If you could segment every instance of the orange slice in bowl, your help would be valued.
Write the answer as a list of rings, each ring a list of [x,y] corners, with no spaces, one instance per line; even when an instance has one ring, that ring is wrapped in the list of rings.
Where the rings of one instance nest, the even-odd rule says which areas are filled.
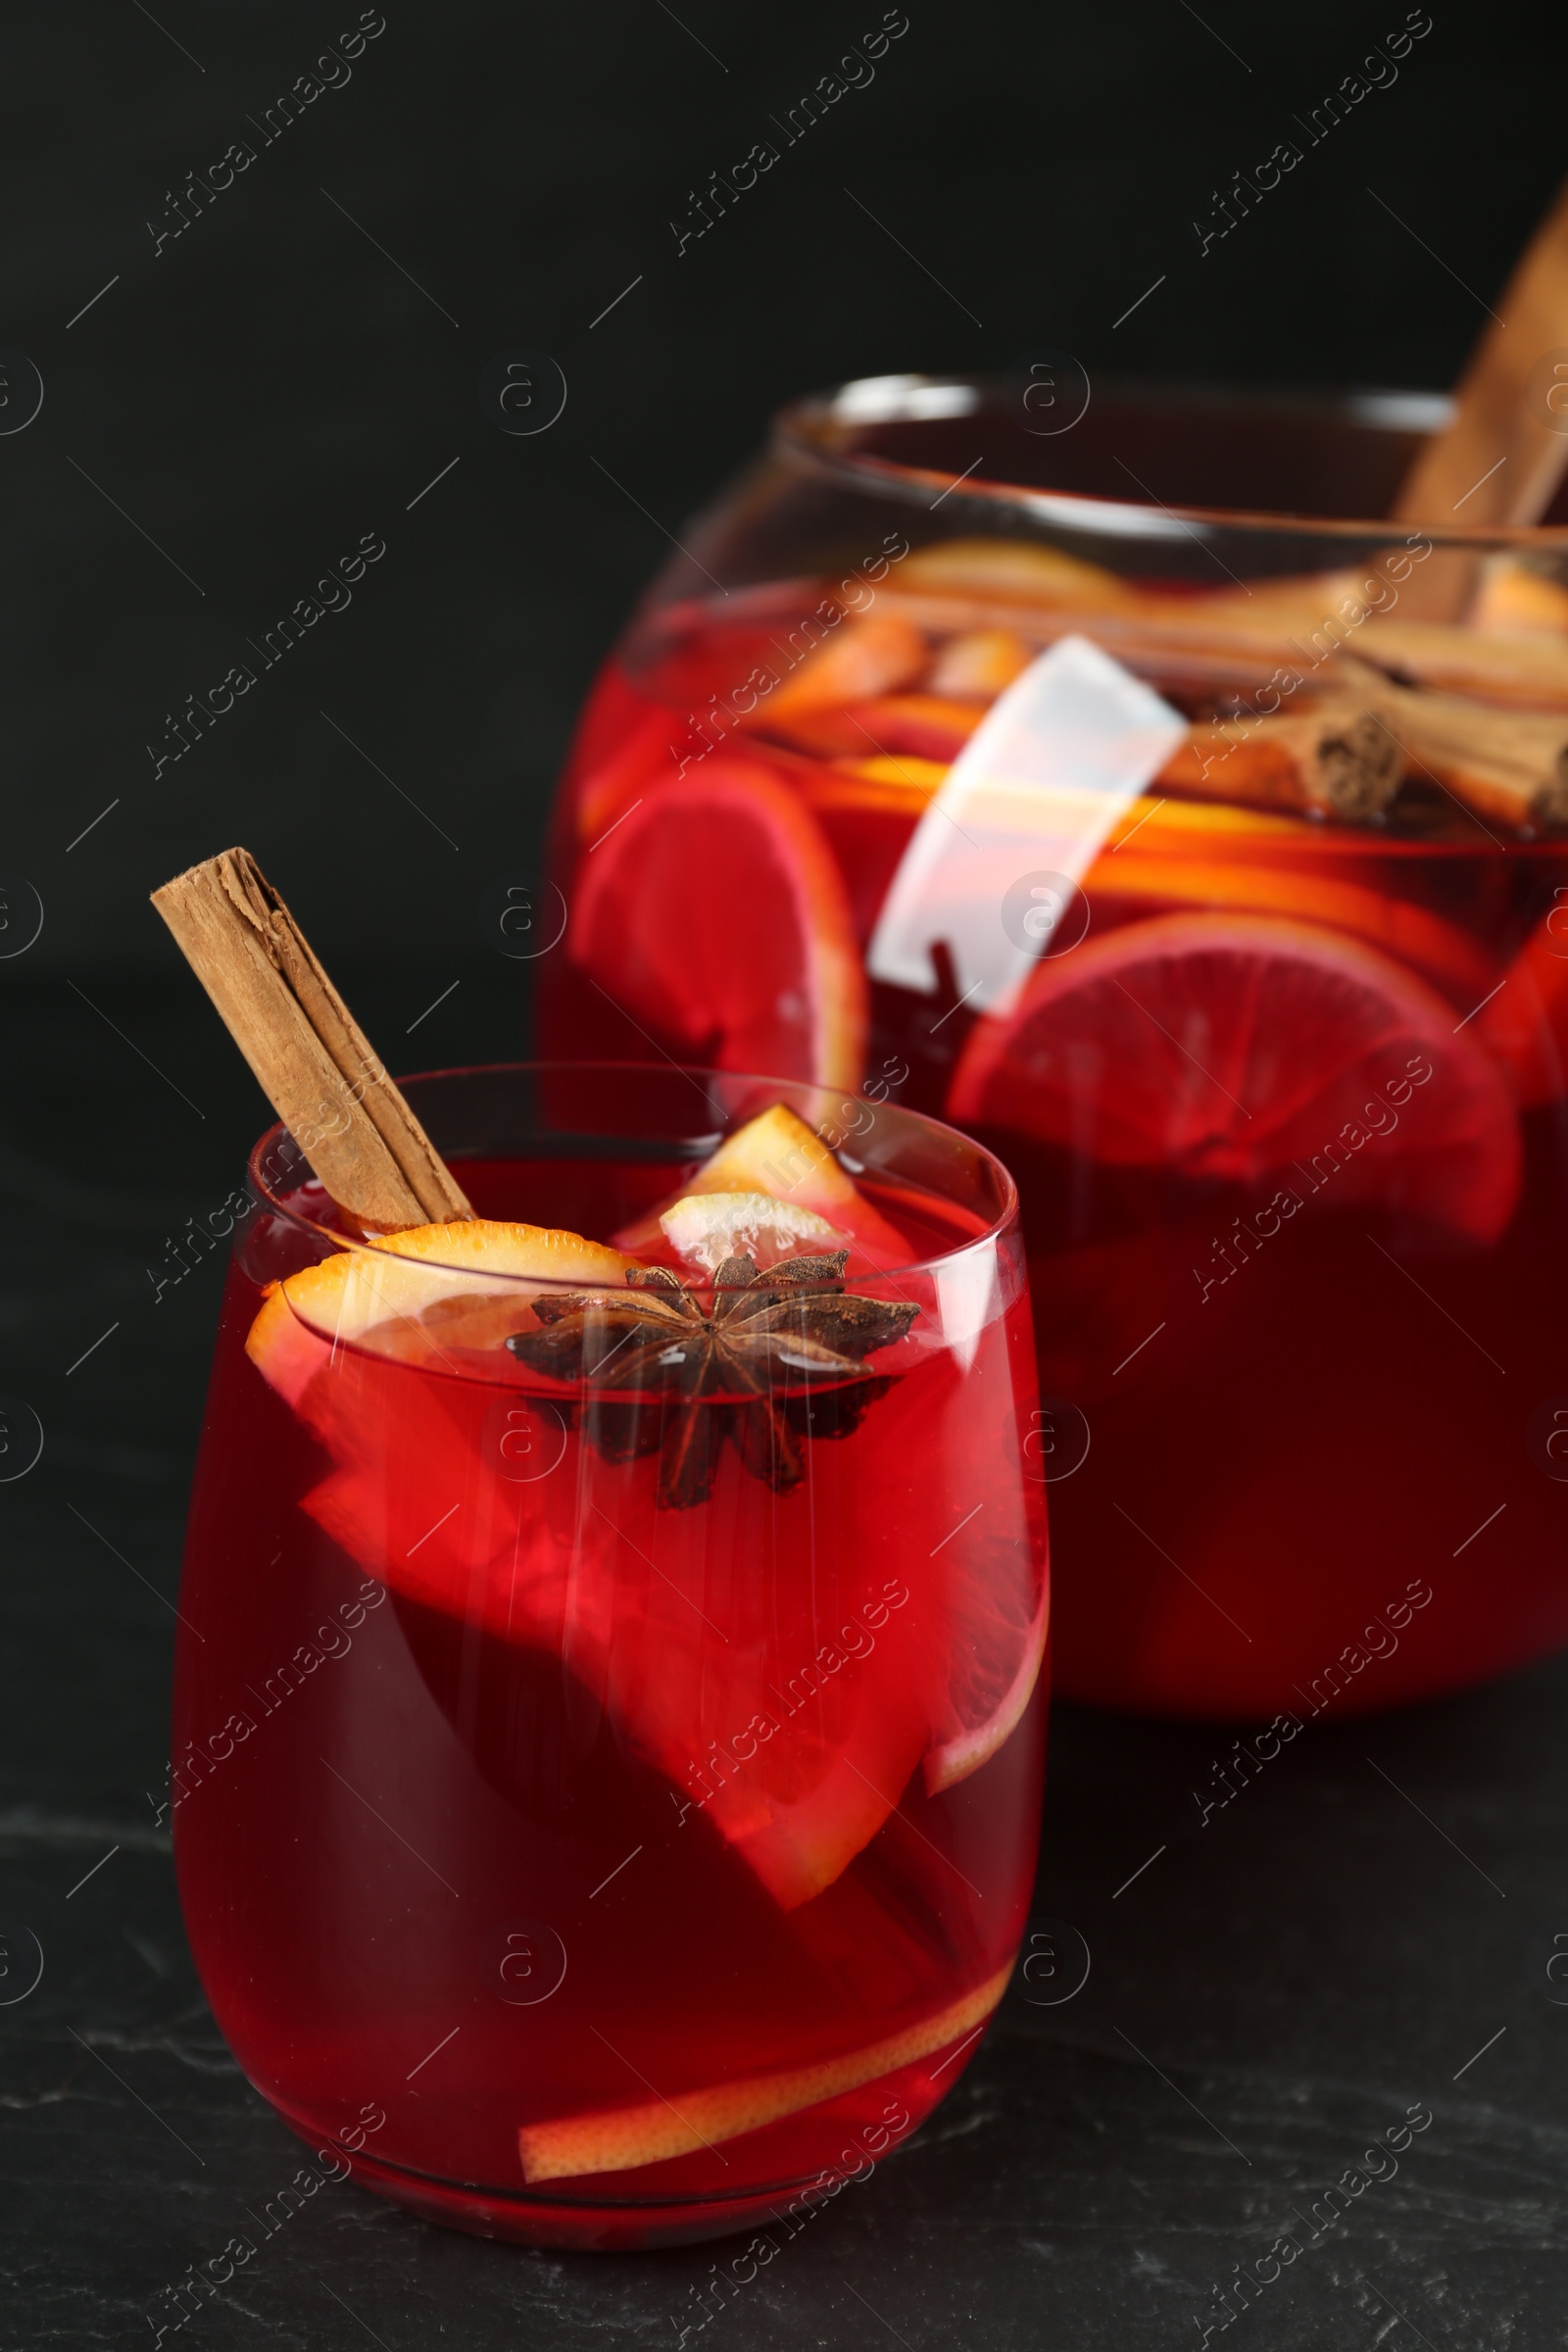
[[[899,613],[871,613],[847,618],[758,707],[752,723],[760,724],[780,714],[791,715],[832,708],[892,692],[915,679],[926,666],[928,656],[924,636],[912,621]]]
[[[960,2040],[993,2014],[1011,1973],[1011,1964],[953,2003],[883,2040],[815,2064],[681,2091],[658,2101],[624,2109],[594,2112],[524,2127],[518,2133],[523,2176],[529,2183],[635,2169],[695,2152],[797,2114],[889,2075]]]
[[[1008,1128],[1113,1164],[1150,1167],[1252,1190],[1283,1186],[1303,1199],[1323,1188],[1336,1204],[1372,1200],[1481,1243],[1496,1239],[1512,1213],[1520,1179],[1520,1130],[1508,1090],[1491,1056],[1454,1021],[1451,1005],[1396,962],[1364,944],[1307,923],[1237,914],[1170,915],[1133,924],[1035,968],[1010,1015],[983,1021],[970,1037],[953,1082],[948,1111],[957,1122]]]
[[[1123,849],[1099,857],[1082,885],[1092,906],[1119,912],[1126,906],[1296,917],[1348,933],[1399,958],[1467,1006],[1487,993],[1491,966],[1473,941],[1459,928],[1409,900],[1322,872],[1317,862],[1231,855],[1227,841],[1219,858],[1204,858],[1198,849],[1174,855],[1160,843],[1146,845],[1153,824]],[[1244,834],[1234,846],[1245,851],[1249,845]]]
[[[917,590],[923,594],[964,594],[986,596],[1027,605],[1069,606],[1084,612],[1136,608],[1142,600],[1138,591],[1108,569],[1038,543],[972,537],[935,543],[906,559],[896,574],[897,588]]]
[[[1561,1099],[1568,1090],[1568,906],[1559,899],[1516,956],[1503,984],[1485,1006],[1476,1024],[1477,1035],[1502,1067],[1522,1107],[1532,1107]]]
[[[1004,690],[1035,657],[1035,650],[1010,630],[993,628],[959,634],[939,647],[927,683],[933,694],[974,698],[989,702]]]
[[[681,714],[662,707],[640,714],[628,732],[608,755],[585,771],[576,799],[577,835],[585,847],[592,847],[624,812],[640,799],[664,787],[675,771],[676,757],[671,748],[684,734]]]
[[[624,1012],[679,1052],[710,1057],[719,1066],[853,1087],[860,1076],[867,1027],[866,988],[843,882],[816,821],[792,792],[758,761],[716,753],[697,772],[666,784],[642,803],[582,861],[567,938],[573,958]]]

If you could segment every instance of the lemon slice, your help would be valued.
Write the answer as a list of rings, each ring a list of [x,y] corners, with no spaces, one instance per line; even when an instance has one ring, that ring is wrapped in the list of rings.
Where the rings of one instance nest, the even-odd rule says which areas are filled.
[[[901,2033],[842,2056],[812,2065],[680,2092],[675,2097],[628,2108],[585,2114],[521,2128],[518,2137],[523,2176],[530,2184],[591,2174],[626,2171],[685,2155],[783,2119],[892,2073],[957,2040],[989,2017],[1001,1998],[1012,1971],[1011,1961],[979,1987]]]
[[[738,1128],[685,1183],[682,1195],[662,1203],[615,1237],[620,1247],[638,1252],[657,1246],[662,1214],[700,1196],[759,1194],[819,1217],[836,1230],[840,1243],[851,1238],[874,1267],[908,1265],[914,1253],[906,1241],[862,1194],[819,1137],[788,1106],[778,1102]]]
[[[377,1352],[410,1357],[437,1354],[453,1304],[493,1299],[515,1310],[529,1299],[518,1279],[620,1288],[634,1261],[612,1249],[565,1231],[483,1219],[425,1225],[378,1238],[373,1246],[354,1246],[269,1287],[246,1342],[247,1353],[272,1387],[293,1405],[321,1362],[321,1343],[365,1346]]]
[[[757,1191],[689,1195],[660,1216],[659,1224],[677,1252],[711,1276],[728,1257],[745,1254],[764,1269],[797,1250],[811,1248],[821,1253],[850,1246],[852,1239],[814,1211]]]

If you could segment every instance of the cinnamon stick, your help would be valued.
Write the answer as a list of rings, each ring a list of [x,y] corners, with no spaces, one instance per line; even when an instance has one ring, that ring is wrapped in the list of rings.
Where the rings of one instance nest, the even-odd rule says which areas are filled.
[[[1354,632],[1346,650],[1422,686],[1478,696],[1491,702],[1548,710],[1568,710],[1568,638],[1521,632],[1505,635],[1413,619],[1372,617]]]
[[[1446,427],[1424,444],[1393,508],[1395,515],[1418,522],[1448,523],[1457,517],[1467,525],[1537,523],[1549,506],[1568,461],[1568,442],[1556,430],[1538,378],[1542,361],[1568,344],[1568,188],[1562,187],[1516,265],[1458,385],[1454,412]]]
[[[1210,799],[1362,822],[1381,813],[1397,791],[1406,767],[1401,742],[1364,703],[1327,698],[1299,714],[1195,724],[1154,780],[1157,785]]]
[[[1053,645],[1067,633],[1083,634],[1140,675],[1157,684],[1250,699],[1279,674],[1329,686],[1337,648],[1356,641],[1370,625],[1361,600],[1346,599],[1337,612],[1308,582],[1302,596],[1260,595],[1255,609],[1233,598],[1148,599],[1142,608],[1107,611],[1083,607],[1030,608],[998,600],[885,587],[878,597],[938,639],[1006,629],[1035,651]]]
[[[1437,781],[1480,815],[1521,830],[1556,830],[1568,825],[1568,715],[1505,709],[1440,692],[1416,692],[1367,671],[1369,704],[1403,753],[1411,771]]]
[[[472,1218],[472,1209],[275,892],[247,851],[235,847],[192,867],[152,893],[152,899],[276,1110],[335,1202],[366,1228],[395,1229],[424,1223]]]

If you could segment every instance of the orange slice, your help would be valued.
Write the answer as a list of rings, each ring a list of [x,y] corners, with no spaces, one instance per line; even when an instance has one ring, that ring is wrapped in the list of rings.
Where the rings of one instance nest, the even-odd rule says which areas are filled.
[[[962,1123],[1003,1126],[1111,1164],[1152,1167],[1256,1191],[1287,1187],[1301,1200],[1325,1188],[1336,1204],[1372,1200],[1482,1243],[1496,1239],[1512,1213],[1520,1179],[1519,1124],[1500,1073],[1441,998],[1394,960],[1359,943],[1305,923],[1228,914],[1174,915],[1126,926],[1056,960],[1038,965],[1009,1016],[982,1021],[968,1040],[951,1088],[949,1114]]]
[[[1516,956],[1501,986],[1482,1011],[1475,1025],[1477,1036],[1501,1065],[1522,1107],[1531,1107],[1560,1099],[1568,1089],[1568,895],[1566,891]]]
[[[758,729],[778,736],[800,751],[839,759],[906,754],[917,759],[952,761],[987,715],[983,703],[922,693],[906,692],[831,705],[812,704],[803,709],[780,708],[776,700],[757,714]]]
[[[1167,810],[1161,809],[1152,823],[1116,851],[1102,853],[1082,884],[1092,907],[1115,908],[1119,902],[1159,908],[1244,912],[1294,917],[1348,933],[1409,964],[1469,1008],[1491,985],[1489,962],[1467,933],[1407,899],[1332,876],[1295,859],[1170,854],[1149,839]],[[1196,828],[1190,837],[1196,852],[1200,836]]]
[[[1320,827],[1298,817],[1236,804],[1166,797],[1154,790],[1131,803],[1112,827],[1102,854],[1105,856],[1135,835],[1145,855],[1157,847],[1172,854],[1212,855],[1277,844],[1284,856],[1339,854],[1340,845]]]
[[[928,657],[924,635],[910,620],[901,614],[872,612],[844,620],[759,707],[754,716],[740,723],[760,724],[781,713],[788,716],[880,696],[915,680],[925,668]]]
[[[1353,836],[1333,834],[1302,819],[1229,804],[1161,797],[1156,791],[1129,805],[1082,883],[1091,906],[1116,915],[1127,905],[1149,909],[1245,911],[1294,916],[1343,930],[1407,962],[1469,1008],[1490,986],[1491,965],[1466,932],[1408,899],[1336,875],[1331,866],[1369,855]],[[914,824],[949,771],[942,761],[903,754],[819,765],[802,780],[802,794],[834,836],[842,820],[870,820],[888,827]]]
[[[956,758],[988,713],[982,704],[930,693],[903,693],[846,707],[842,716],[856,739],[844,748],[854,754],[903,755],[935,761],[950,761]]]
[[[268,1287],[246,1342],[247,1354],[287,1402],[297,1405],[307,1384],[339,1346],[358,1346],[404,1359],[437,1356],[452,1344],[484,1344],[476,1332],[465,1332],[453,1309],[479,1309],[486,1300],[512,1306],[514,1324],[530,1295],[524,1279],[620,1287],[633,1260],[614,1250],[564,1231],[482,1219],[424,1225],[378,1238],[375,1244],[349,1248]]]
[[[652,1463],[640,1452],[578,1446],[569,1475],[553,1478],[582,1399],[535,1390],[502,1343],[528,1320],[545,1283],[613,1297],[636,1262],[620,1251],[552,1229],[478,1220],[412,1229],[369,1248],[348,1248],[270,1288],[246,1342],[253,1363],[326,1450],[332,1466],[301,1506],[349,1557],[424,1608],[563,1662],[632,1750],[699,1809],[784,1911],[810,1902],[879,1834],[928,1753],[987,1709],[955,1715],[955,1647],[985,1615],[975,1588],[992,1570],[966,1531],[952,1542],[953,1489],[939,1475],[906,1487],[925,1406],[902,1380],[877,1401],[889,1438],[863,1477],[839,1447],[823,1447],[821,1508],[839,1532],[860,1599],[821,1598],[808,1519],[787,1516],[766,1485],[738,1472],[721,1504],[722,1536],[653,1509]],[[725,1252],[762,1228],[794,1248],[837,1245],[854,1216],[882,1223],[809,1128],[778,1105],[729,1140],[730,1164],[775,1166],[787,1181],[795,1153],[808,1188],[839,1209],[831,1220],[745,1186],[695,1193],[678,1203]],[[747,1571],[733,1581],[722,1630],[711,1623],[713,1544]],[[894,1517],[909,1558],[930,1568],[906,1584]]]
[[[1138,607],[1141,593],[1107,568],[1078,560],[1053,547],[1009,540],[964,538],[932,545],[904,560],[897,576],[899,588],[936,594],[979,595],[1026,604],[1071,607],[1086,612]]]
[[[923,1768],[926,1790],[933,1795],[977,1772],[1004,1743],[1020,1721],[1034,1691],[1045,1651],[1049,1624],[1049,1586],[1036,1564],[1020,1551],[1010,1563],[999,1563],[995,1548],[956,1590],[950,1602],[953,1630],[948,1701],[952,1730],[944,1740],[926,1754]]]
[[[613,751],[588,770],[579,789],[576,807],[577,833],[585,848],[596,845],[612,824],[642,798],[662,788],[677,772],[676,757],[670,748],[689,734],[680,714],[663,707],[643,713]]]
[[[1029,664],[1035,651],[1010,629],[987,629],[959,634],[939,648],[928,683],[933,694],[993,700]]]
[[[617,1246],[637,1253],[657,1247],[662,1214],[677,1203],[711,1194],[761,1194],[813,1213],[856,1244],[851,1268],[858,1253],[865,1265],[888,1268],[910,1264],[915,1253],[900,1231],[877,1211],[812,1129],[785,1104],[776,1103],[736,1130],[672,1197],[616,1236]]]
[[[580,865],[568,944],[573,958],[622,1010],[680,1052],[711,1057],[719,1066],[853,1087],[860,1076],[867,1027],[866,987],[842,878],[814,817],[763,765],[732,754],[714,754],[694,773],[662,787],[633,809]]]
[[[1150,793],[1130,803],[1111,828],[1102,856],[1137,834],[1140,851],[1188,856],[1279,848],[1291,858],[1348,855],[1347,837],[1334,837],[1304,819],[1234,804],[1180,799]],[[884,811],[916,819],[948,775],[950,762],[905,754],[836,759],[830,766],[803,763],[798,786],[811,806],[824,811]]]
[[[651,2104],[574,2116],[521,2128],[518,2152],[527,2183],[635,2169],[692,2153],[794,2115],[893,2073],[960,2039],[993,2014],[1011,1974],[1011,1962],[984,1984],[938,2012],[876,2043],[817,2064],[677,2092]]]
[[[846,1245],[849,1238],[815,1212],[761,1193],[735,1191],[687,1196],[660,1215],[659,1224],[678,1255],[711,1277],[727,1258],[743,1254],[764,1269],[804,1250],[823,1254]]]
[[[949,763],[912,757],[877,755],[868,759],[837,761],[831,768],[815,767],[802,782],[802,789],[814,804],[876,807],[888,796],[912,817],[916,817],[947,776]]]

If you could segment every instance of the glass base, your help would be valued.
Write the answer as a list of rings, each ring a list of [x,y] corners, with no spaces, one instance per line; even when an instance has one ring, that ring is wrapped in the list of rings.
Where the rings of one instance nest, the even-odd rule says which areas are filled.
[[[396,2202],[426,2220],[481,2237],[541,2247],[584,2251],[644,2251],[728,2236],[771,2223],[791,2236],[799,2230],[809,2207],[837,2193],[842,2180],[824,2189],[818,2177],[729,2197],[585,2203],[446,2181],[359,2154],[338,2151],[356,2184]],[[321,2135],[282,2118],[313,2145]]]

